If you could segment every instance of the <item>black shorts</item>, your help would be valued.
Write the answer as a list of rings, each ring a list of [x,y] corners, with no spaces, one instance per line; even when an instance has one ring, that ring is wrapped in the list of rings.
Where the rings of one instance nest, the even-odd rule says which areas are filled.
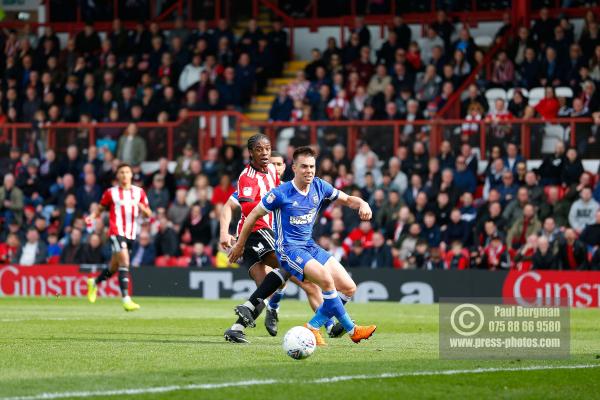
[[[263,228],[251,233],[246,242],[243,255],[243,261],[245,266],[249,269],[254,265],[259,262],[268,254],[275,251],[274,247],[275,243],[274,234],[272,230],[267,228]],[[271,267],[277,267],[276,265]]]
[[[118,253],[123,250],[127,250],[130,252],[132,249],[134,241],[123,236],[111,235],[109,239],[110,244],[112,253]]]

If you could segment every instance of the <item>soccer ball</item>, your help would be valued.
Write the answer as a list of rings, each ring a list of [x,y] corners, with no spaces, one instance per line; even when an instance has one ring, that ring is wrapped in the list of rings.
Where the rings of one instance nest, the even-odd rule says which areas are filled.
[[[307,328],[301,326],[297,326],[290,329],[285,335],[283,341],[283,351],[290,357],[297,360],[308,358],[315,351],[316,345],[315,335]]]

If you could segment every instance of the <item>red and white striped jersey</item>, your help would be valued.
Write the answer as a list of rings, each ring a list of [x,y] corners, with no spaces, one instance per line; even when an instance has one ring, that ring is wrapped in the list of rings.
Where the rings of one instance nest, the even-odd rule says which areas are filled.
[[[105,191],[100,202],[102,206],[109,209],[109,236],[115,235],[122,236],[128,239],[135,240],[137,231],[137,218],[140,213],[139,206],[140,202],[148,207],[148,200],[145,191],[136,185],[127,190],[123,189],[119,186],[115,186]]]
[[[268,164],[266,173],[257,170],[250,164],[244,168],[239,177],[237,190],[238,192],[238,199],[242,209],[242,214],[240,222],[238,225],[238,234],[240,233],[245,219],[266,193],[280,184],[280,180],[273,164]],[[253,228],[253,232],[263,228],[273,229],[273,220],[272,213],[269,214],[258,220]]]

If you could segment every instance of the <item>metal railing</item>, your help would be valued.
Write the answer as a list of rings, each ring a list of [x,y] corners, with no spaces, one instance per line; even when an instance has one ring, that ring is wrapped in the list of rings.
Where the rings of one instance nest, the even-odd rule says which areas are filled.
[[[195,28],[197,20],[201,18],[207,20],[209,26],[214,27],[219,19],[231,20],[236,18],[240,3],[229,0],[214,0],[210,12],[200,16],[194,16],[193,7],[198,3],[193,0],[177,0],[165,9],[159,11],[155,0],[149,0],[148,5],[148,22],[158,22],[161,29],[169,29],[173,27],[172,16],[184,16],[184,25],[191,29]],[[352,28],[357,15],[356,0],[350,0],[350,12],[346,15],[331,17],[319,17],[314,6],[315,0],[311,0],[312,5],[310,18],[298,18],[289,16],[270,0],[239,0],[248,2],[251,16],[258,17],[261,6],[272,12],[275,16],[283,21],[287,28],[308,27],[315,30],[323,26],[338,26],[342,29]],[[1,21],[0,27],[18,29],[28,24],[32,29],[51,25],[58,33],[76,33],[83,30],[85,19],[81,9],[82,2],[77,2],[72,21],[63,21],[56,19],[56,15],[64,15],[66,10],[55,10],[50,0],[44,0],[47,22],[43,23],[28,21]],[[390,25],[394,16],[401,13],[407,23],[424,25],[434,20],[436,10],[436,0],[430,0],[431,4],[429,12],[411,12],[407,13],[392,0],[389,12],[384,14],[370,14],[365,16],[365,22],[370,25],[379,25],[382,37],[386,28]],[[450,20],[464,22],[469,26],[476,26],[479,22],[500,21],[505,10],[497,10],[489,11],[480,9],[477,1],[471,0],[471,11],[448,12]],[[124,1],[112,0],[110,14],[102,20],[98,19],[93,20],[97,31],[110,31],[112,25],[111,18],[120,18],[125,28],[133,30],[140,16],[128,20],[121,10],[125,5]],[[550,15],[556,17],[563,15],[571,18],[584,16],[587,11],[600,12],[600,7],[560,8],[560,0],[555,0],[554,8],[550,9]],[[539,10],[530,10],[529,16],[536,19],[539,15]]]
[[[350,156],[354,155],[361,140],[368,142],[378,149],[382,157],[394,155],[401,144],[410,145],[416,137],[427,143],[430,154],[437,155],[442,140],[449,140],[455,149],[464,141],[479,149],[482,160],[486,158],[494,145],[504,146],[509,140],[519,145],[524,158],[539,158],[542,153],[552,153],[556,141],[586,149],[585,142],[590,134],[593,124],[592,118],[559,118],[550,120],[536,119],[515,119],[500,123],[485,120],[477,121],[468,121],[457,119],[363,121],[359,120],[276,122],[250,120],[240,112],[190,112],[187,118],[175,122],[161,123],[146,122],[138,123],[139,133],[147,142],[149,160],[165,156],[172,160],[189,142],[204,156],[211,147],[220,147],[226,143],[243,146],[242,130],[246,128],[267,134],[276,146],[285,151],[288,145],[315,144],[326,147],[339,143],[346,144]],[[0,125],[0,140],[25,149],[33,130],[46,146],[62,153],[70,143],[82,146],[102,145],[102,139],[107,143],[116,142],[129,123],[102,123],[88,124],[66,123],[47,124],[34,130],[32,124],[19,123]]]

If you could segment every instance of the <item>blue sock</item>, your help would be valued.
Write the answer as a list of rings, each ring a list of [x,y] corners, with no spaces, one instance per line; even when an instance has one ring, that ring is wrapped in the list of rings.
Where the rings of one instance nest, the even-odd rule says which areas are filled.
[[[344,306],[350,299],[351,298],[345,295],[341,292],[338,292],[338,296],[339,296],[342,303]],[[329,331],[329,329],[333,326],[335,322],[333,318],[330,318],[325,324],[326,329]]]
[[[336,291],[332,290],[333,291],[322,291],[324,301],[321,307],[322,313],[326,315],[331,318],[332,317],[343,313],[339,310],[340,306],[343,310],[343,305]]]
[[[352,331],[354,328],[355,324],[352,320],[347,312],[345,314],[340,317],[337,317],[339,322],[341,323],[344,328],[348,333],[352,333]]]
[[[329,321],[335,314],[334,308],[335,308],[338,302],[341,306],[336,290],[330,291],[322,291],[324,301],[318,309],[316,310],[315,315],[309,322],[309,325],[313,327],[318,329]]]
[[[271,297],[268,303],[268,307],[271,309],[276,310],[279,308],[279,304],[284,295],[285,290],[285,286],[284,288],[278,289]]]
[[[347,332],[351,332],[354,328],[354,324],[346,311],[342,302],[336,291],[323,291],[324,302],[318,310],[314,318],[308,323],[317,329],[327,322],[327,320],[335,316]],[[313,325],[313,322],[318,325],[318,326]]]
[[[327,315],[323,314],[323,303],[316,311],[314,316],[313,317],[308,323],[312,328],[318,329],[326,323],[330,319]]]

